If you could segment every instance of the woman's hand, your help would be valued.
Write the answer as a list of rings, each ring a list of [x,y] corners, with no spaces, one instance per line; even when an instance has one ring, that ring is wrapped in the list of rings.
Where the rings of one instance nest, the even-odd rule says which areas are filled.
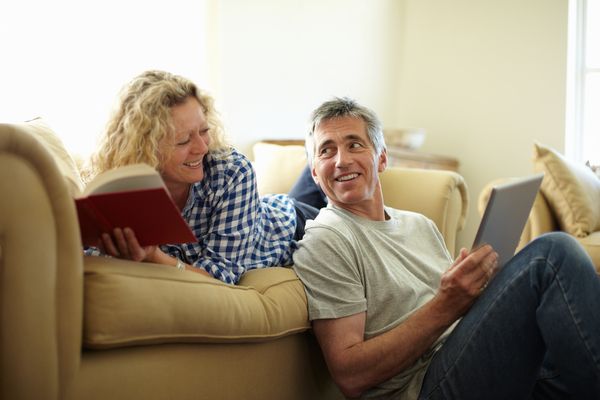
[[[115,228],[111,235],[105,233],[101,235],[104,251],[107,254],[114,257],[136,261],[142,261],[173,266],[177,265],[177,259],[165,254],[157,245],[147,246],[141,246],[138,241],[132,229],[128,228]],[[192,268],[184,264],[185,269],[193,271],[209,277],[213,277],[208,272],[201,268]]]
[[[158,262],[160,255],[162,252],[156,245],[148,246],[141,246],[138,241],[132,229],[128,228],[115,228],[110,236],[108,233],[102,234],[102,242],[105,253],[111,256],[136,261]]]

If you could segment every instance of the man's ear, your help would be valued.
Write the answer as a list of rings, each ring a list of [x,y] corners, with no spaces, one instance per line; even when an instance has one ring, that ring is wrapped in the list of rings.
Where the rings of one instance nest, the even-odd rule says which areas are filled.
[[[315,167],[314,166],[314,162],[313,165],[311,168],[311,174],[315,183],[318,187],[319,184],[319,181],[317,176]]]
[[[379,173],[384,172],[387,166],[387,153],[386,148],[384,148],[379,156],[378,165],[378,171]]]

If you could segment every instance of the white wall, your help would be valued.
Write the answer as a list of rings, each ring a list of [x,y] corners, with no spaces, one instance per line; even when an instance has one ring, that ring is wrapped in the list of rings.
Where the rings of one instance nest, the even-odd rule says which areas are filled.
[[[373,108],[385,122],[393,123],[397,116],[400,51],[401,40],[399,18],[402,2],[395,0],[336,0],[314,1],[284,0],[221,0],[216,3],[217,30],[214,38],[219,44],[213,54],[219,64],[215,95],[229,134],[241,150],[250,154],[250,146],[258,140],[268,138],[303,138],[310,112],[322,102],[334,96],[350,96]]]
[[[477,196],[486,183],[500,177],[526,175],[532,171],[531,157],[533,141],[540,141],[563,151],[564,132],[567,25],[567,0],[331,0],[315,1],[271,0],[222,0],[216,2],[213,58],[219,66],[214,85],[227,127],[237,146],[250,155],[250,144],[264,138],[302,138],[307,118],[313,108],[333,95],[348,95],[373,108],[381,117],[386,127],[424,127],[428,132],[423,151],[453,156],[460,160],[460,169],[470,189],[470,207],[467,227],[459,236],[459,245],[470,246],[480,217],[476,209]]]
[[[167,6],[162,0],[106,0],[95,2],[85,2],[74,0],[21,0],[17,1],[0,1],[0,122],[19,122],[40,116],[47,120],[72,152],[84,156],[92,152],[108,118],[109,112],[121,87],[136,75],[147,69],[163,69],[186,76],[204,86],[208,80],[207,53],[207,38],[205,33],[207,0],[171,0]]]
[[[500,177],[527,175],[533,170],[531,160],[533,144],[536,140],[563,151],[564,145],[567,25],[567,0],[406,0],[406,23],[402,45],[403,51],[402,74],[399,88],[400,100],[397,106],[401,120],[408,126],[424,126],[428,133],[423,151],[452,155],[461,161],[460,171],[467,181],[470,191],[471,202],[467,228],[459,237],[459,245],[470,246],[480,217],[476,209],[477,196],[486,183]]]

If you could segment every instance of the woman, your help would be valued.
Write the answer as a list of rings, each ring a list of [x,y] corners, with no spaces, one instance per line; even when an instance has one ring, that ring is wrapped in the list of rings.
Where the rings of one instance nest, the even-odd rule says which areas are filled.
[[[116,111],[109,121],[99,149],[92,158],[92,175],[120,166],[143,162],[155,167],[161,175],[174,201],[197,238],[197,242],[156,246],[140,246],[133,231],[125,227],[101,236],[105,253],[115,257],[175,266],[209,275],[228,283],[236,283],[245,271],[257,268],[290,265],[297,241],[303,236],[305,220],[314,218],[319,210],[283,195],[272,195],[259,198],[255,181],[255,173],[249,160],[227,144],[212,98],[202,92],[188,79],[162,71],[147,71],[133,79],[122,91]]]

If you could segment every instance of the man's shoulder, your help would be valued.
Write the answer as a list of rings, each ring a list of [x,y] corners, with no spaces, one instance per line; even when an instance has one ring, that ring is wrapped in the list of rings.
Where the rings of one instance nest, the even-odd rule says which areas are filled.
[[[385,209],[386,213],[391,217],[397,220],[404,221],[429,221],[429,218],[422,214],[416,212],[405,210],[401,210],[386,206]]]
[[[329,206],[321,209],[315,220],[308,220],[305,229],[305,235],[302,241],[306,244],[311,241],[319,241],[334,242],[339,244],[340,240],[346,242],[353,242],[355,238],[354,232],[360,228],[360,222],[351,215],[347,214],[340,210]]]
[[[356,223],[351,216],[346,215],[345,213],[331,206],[327,206],[321,210],[315,219],[307,221],[307,225],[306,229],[323,228],[330,228],[334,230],[340,229],[344,230],[349,229],[352,224]]]

